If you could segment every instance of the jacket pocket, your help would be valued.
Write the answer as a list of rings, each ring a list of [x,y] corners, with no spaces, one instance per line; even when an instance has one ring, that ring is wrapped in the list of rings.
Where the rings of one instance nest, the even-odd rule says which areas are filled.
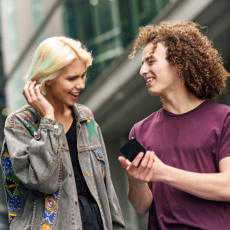
[[[97,160],[101,161],[105,163],[105,159],[104,155],[102,151],[102,148],[98,147],[100,148],[97,148],[93,149],[93,151],[97,159]]]
[[[93,149],[93,151],[98,161],[100,168],[102,176],[102,177],[104,180],[106,175],[105,172],[105,159],[104,155],[102,151],[102,148],[95,148],[97,149]]]

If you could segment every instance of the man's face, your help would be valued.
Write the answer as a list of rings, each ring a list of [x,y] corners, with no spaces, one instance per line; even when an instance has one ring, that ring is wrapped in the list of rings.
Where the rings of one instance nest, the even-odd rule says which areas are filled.
[[[154,96],[168,96],[174,92],[176,92],[178,84],[182,85],[181,84],[181,82],[178,76],[178,72],[176,68],[170,65],[167,59],[166,60],[167,54],[167,49],[164,44],[165,43],[159,42],[156,49],[154,53],[151,54],[153,46],[150,42],[143,51],[142,60],[142,66],[140,70],[140,75],[144,77],[147,83],[146,84],[149,90],[149,93]]]

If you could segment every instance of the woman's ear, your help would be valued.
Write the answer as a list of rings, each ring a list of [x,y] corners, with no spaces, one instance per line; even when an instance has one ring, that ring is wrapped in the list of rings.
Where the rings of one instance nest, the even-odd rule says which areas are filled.
[[[47,80],[45,83],[45,84],[50,85],[51,85],[52,81],[51,83],[51,80]]]

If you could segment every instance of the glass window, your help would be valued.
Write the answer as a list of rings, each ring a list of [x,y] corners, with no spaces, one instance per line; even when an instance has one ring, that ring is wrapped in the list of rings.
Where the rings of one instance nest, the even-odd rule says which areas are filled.
[[[93,66],[89,68],[87,84],[89,84],[116,58],[121,55],[124,49],[134,38],[137,35],[139,26],[145,25],[151,21],[170,0],[80,0],[76,1],[72,0],[67,0],[63,7],[63,9],[65,32],[67,36],[80,40],[89,50],[91,50],[94,58]]]

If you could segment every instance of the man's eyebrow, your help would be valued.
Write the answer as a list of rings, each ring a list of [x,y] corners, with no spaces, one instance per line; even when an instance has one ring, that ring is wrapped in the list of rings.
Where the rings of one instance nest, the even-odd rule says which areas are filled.
[[[146,57],[146,59],[145,57],[143,62],[143,59],[142,61],[142,65],[144,62],[145,61],[148,61],[151,57],[153,59],[157,59],[154,55],[150,55]]]

